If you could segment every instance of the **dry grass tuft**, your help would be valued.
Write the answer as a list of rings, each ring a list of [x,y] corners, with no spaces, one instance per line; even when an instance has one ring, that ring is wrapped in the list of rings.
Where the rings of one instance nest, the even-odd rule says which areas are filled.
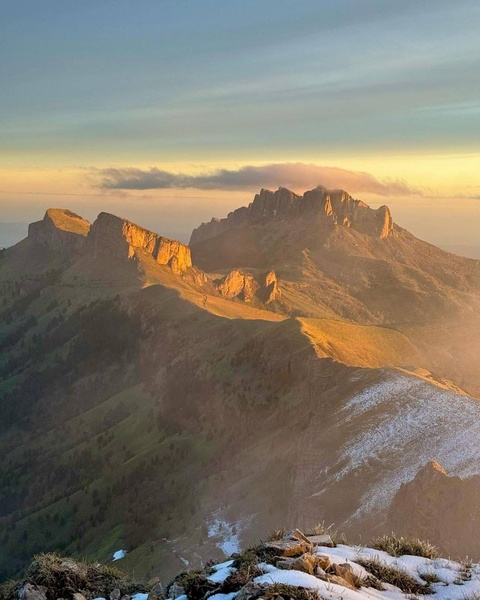
[[[399,568],[388,565],[377,558],[369,559],[363,557],[359,557],[354,560],[362,566],[372,575],[381,582],[390,584],[396,586],[406,594],[418,594],[425,595],[433,593],[430,587],[426,584],[421,584],[409,574],[405,571]]]
[[[438,558],[439,554],[438,549],[428,541],[424,541],[416,538],[407,539],[409,538],[399,537],[392,533],[391,535],[387,535],[374,539],[372,543],[373,548],[384,551],[394,556],[412,555],[432,559]]]
[[[128,575],[111,566],[76,561],[66,558],[54,553],[36,555],[29,567],[25,579],[21,582],[8,582],[0,588],[0,600],[16,599],[18,595],[18,590],[26,583],[47,588],[49,597],[57,598],[83,591],[98,596],[106,596],[113,588],[118,588],[123,595],[144,589],[142,584],[132,581]]]

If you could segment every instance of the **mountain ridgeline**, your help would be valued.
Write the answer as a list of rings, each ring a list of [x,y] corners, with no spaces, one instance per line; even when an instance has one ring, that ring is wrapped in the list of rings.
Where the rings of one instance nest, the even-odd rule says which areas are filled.
[[[454,256],[420,240],[393,222],[387,206],[374,210],[340,190],[329,191],[320,186],[300,196],[282,188],[274,192],[262,190],[250,205],[195,229],[188,246],[103,212],[92,224],[68,210],[52,209],[30,226],[28,237],[0,255],[0,576],[21,572],[34,552],[52,551],[104,560],[121,547],[129,550],[123,566],[142,575],[173,575],[188,560],[193,566],[206,557],[222,558],[225,548],[250,543],[278,525],[309,527],[323,519],[352,536],[380,534],[416,500],[401,490],[430,460],[438,460],[454,476],[470,478],[480,474],[480,376],[476,367],[480,353],[480,261]],[[423,534],[453,553],[448,536],[434,528],[439,513],[430,508],[421,524]],[[464,485],[460,493],[472,496],[474,487]],[[446,495],[457,494],[456,486],[446,486]]]

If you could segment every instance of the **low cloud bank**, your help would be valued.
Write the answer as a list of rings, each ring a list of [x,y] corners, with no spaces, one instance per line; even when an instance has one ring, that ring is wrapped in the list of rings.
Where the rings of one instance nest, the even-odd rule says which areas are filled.
[[[195,175],[175,173],[154,167],[147,169],[131,168],[116,168],[96,169],[93,174],[100,189],[137,190],[164,189],[185,189],[190,188],[202,190],[257,190],[261,188],[276,188],[280,186],[301,190],[309,189],[321,184],[328,188],[342,188],[352,193],[367,192],[384,196],[403,195],[417,195],[421,193],[402,181],[394,180],[380,180],[371,174],[364,172],[359,172],[333,167],[320,166],[302,163],[279,163],[260,166],[247,165],[237,169],[220,169]]]

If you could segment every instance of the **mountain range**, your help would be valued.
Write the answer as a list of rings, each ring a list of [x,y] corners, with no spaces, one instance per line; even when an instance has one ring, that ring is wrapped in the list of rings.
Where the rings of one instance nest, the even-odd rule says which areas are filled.
[[[414,511],[402,485],[414,480],[429,461],[436,460],[453,475],[467,479],[480,474],[480,375],[476,367],[480,353],[480,261],[456,256],[422,241],[395,223],[387,206],[374,210],[345,192],[318,187],[300,196],[283,188],[258,193],[251,204],[193,230],[189,246],[147,230],[116,216],[101,212],[93,224],[65,209],[49,209],[42,220],[30,225],[27,239],[0,253],[0,575],[18,573],[35,552],[53,550],[98,559],[126,546],[125,568],[148,572],[172,573],[261,536],[280,523],[308,528],[321,520],[353,536],[384,533],[401,515],[406,528]],[[434,511],[421,522],[424,533],[436,536]],[[441,544],[455,553],[444,535]],[[458,495],[453,485],[444,493]]]

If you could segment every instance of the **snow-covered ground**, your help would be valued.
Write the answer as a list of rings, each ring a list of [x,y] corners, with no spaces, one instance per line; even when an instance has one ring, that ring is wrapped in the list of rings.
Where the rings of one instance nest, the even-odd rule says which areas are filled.
[[[419,377],[391,369],[385,369],[382,381],[365,389],[352,397],[338,412],[338,417],[343,429],[352,431],[346,442],[338,449],[334,462],[329,466],[327,479],[317,471],[317,477],[322,477],[321,488],[313,494],[318,497],[326,490],[350,476],[359,476],[364,468],[368,485],[364,495],[359,501],[360,510],[352,517],[352,521],[360,520],[372,513],[387,508],[402,483],[412,480],[422,466],[432,460],[438,461],[449,474],[467,477],[480,473],[480,401],[465,395],[441,388]]]
[[[335,548],[317,547],[316,553],[329,557],[332,563],[340,564],[349,563],[355,574],[361,577],[368,575],[367,571],[355,561],[361,558],[369,559],[376,558],[390,566],[394,566],[405,571],[421,584],[426,584],[420,575],[436,575],[440,582],[431,584],[432,594],[427,596],[433,600],[474,600],[480,593],[480,565],[476,564],[466,571],[464,565],[443,558],[433,559],[411,556],[393,557],[386,553],[375,549],[340,545]],[[254,580],[259,583],[282,583],[317,590],[323,600],[364,600],[377,599],[398,600],[413,599],[415,595],[402,593],[398,588],[384,583],[385,591],[381,591],[371,588],[364,588],[354,591],[341,586],[320,580],[313,576],[299,571],[278,569],[270,565],[262,565],[266,573]],[[464,580],[465,573],[468,578]]]
[[[236,552],[239,552],[240,547],[239,542],[239,533],[236,524],[232,524],[225,520],[218,518],[214,518],[212,522],[208,526],[208,538],[218,538],[217,545],[228,556]]]
[[[219,509],[213,516],[207,525],[208,529],[208,537],[214,541],[218,547],[224,552],[227,557],[235,553],[240,551],[242,531],[250,524],[251,517],[247,515],[236,521],[231,522],[222,516],[223,510]]]
[[[420,575],[435,575],[440,582],[430,584],[432,592],[428,597],[434,600],[473,600],[480,596],[480,565],[476,564],[469,566],[442,558],[434,559],[412,556],[393,557],[385,552],[370,548],[339,545],[335,548],[317,547],[314,551],[319,555],[328,556],[331,562],[341,565],[346,563],[350,564],[354,573],[361,578],[368,576],[368,572],[356,561],[360,559],[370,559],[375,558],[390,566],[394,566],[405,571],[420,584],[425,585],[425,581]],[[267,585],[279,583],[316,590],[322,600],[411,600],[417,596],[403,592],[398,588],[384,582],[385,590],[381,591],[370,587],[363,587],[355,591],[337,584],[321,580],[314,576],[300,571],[279,569],[269,564],[263,563],[258,566],[264,573],[255,578],[254,582]],[[233,561],[229,561],[213,566],[214,572],[209,578],[211,582],[221,583],[235,570],[232,566]],[[226,594],[219,593],[210,596],[210,600],[233,600],[239,592],[233,592]],[[176,600],[188,600],[185,595]],[[144,600],[139,596],[135,600]]]

